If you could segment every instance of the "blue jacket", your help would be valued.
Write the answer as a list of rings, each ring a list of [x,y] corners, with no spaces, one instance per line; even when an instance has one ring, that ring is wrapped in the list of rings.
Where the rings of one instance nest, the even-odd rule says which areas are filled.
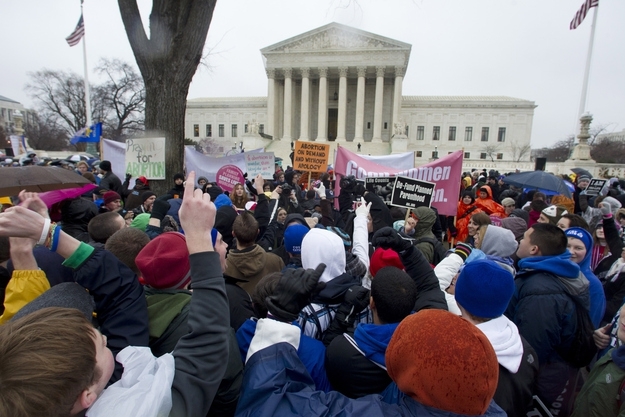
[[[297,354],[315,383],[316,389],[321,391],[328,392],[332,390],[325,369],[325,353],[326,349],[322,342],[302,334]],[[244,364],[250,344],[255,333],[257,320],[247,319],[236,332],[236,336],[242,361]]]
[[[606,298],[602,284],[591,269],[591,262],[593,247],[586,246],[586,256],[579,265],[581,271],[588,280],[589,282],[590,308],[590,317],[595,328],[598,328],[605,312],[606,306]],[[593,242],[592,237],[586,230],[580,229],[581,232],[587,235],[587,239],[591,242]]]
[[[293,347],[287,343],[280,343],[268,347],[254,354],[246,364],[242,395],[239,401],[236,416],[309,416],[342,417],[355,416],[380,417],[409,416],[432,417],[451,417],[459,415],[425,406],[402,394],[395,397],[395,403],[391,404],[383,401],[383,396],[374,394],[356,399],[351,399],[337,392],[326,393],[315,390],[315,386]],[[492,401],[484,416],[491,417],[505,417],[505,412]]]

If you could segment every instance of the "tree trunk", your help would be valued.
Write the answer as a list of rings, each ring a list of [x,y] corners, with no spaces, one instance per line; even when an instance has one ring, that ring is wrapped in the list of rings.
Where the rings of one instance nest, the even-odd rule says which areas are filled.
[[[202,57],[202,53],[215,6],[217,0],[153,0],[153,7],[150,16],[150,37],[148,38],[142,24],[136,0],[118,0],[121,15],[134,54],[145,84],[146,93],[145,112],[145,131],[151,133],[155,132],[166,137],[166,181],[151,181],[151,187],[157,194],[161,195],[173,186],[173,175],[183,171],[184,153],[184,120],[189,86]]]

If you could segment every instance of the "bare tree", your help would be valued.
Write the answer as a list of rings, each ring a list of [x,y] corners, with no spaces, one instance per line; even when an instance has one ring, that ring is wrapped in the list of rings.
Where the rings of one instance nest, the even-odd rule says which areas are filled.
[[[615,123],[609,123],[607,124],[597,124],[590,128],[589,131],[590,137],[588,140],[588,144],[592,146],[596,141],[599,135],[600,135],[606,132],[609,127]]]
[[[189,86],[201,60],[208,31],[216,4],[216,0],[153,0],[153,5],[149,20],[149,37],[144,27],[136,0],[118,0],[122,20],[137,63],[145,84],[145,129],[164,132],[167,141],[166,168],[167,180],[154,182],[156,192],[164,192],[173,179],[174,173],[182,171],[184,155],[184,120]]]
[[[143,130],[143,116],[145,101],[145,92],[143,81],[131,65],[120,60],[109,60],[103,59],[96,68],[96,72],[105,76],[105,82],[97,87],[98,92],[106,107],[109,112],[102,118],[104,136],[116,140],[120,140],[139,131]]]
[[[552,147],[544,149],[541,153],[543,157],[547,158],[547,161],[552,162],[563,162],[569,159],[571,153],[574,146],[574,142],[575,138],[572,134],[565,139],[559,141],[555,143]]]
[[[25,135],[28,139],[30,146],[37,150],[58,151],[67,149],[69,145],[67,135],[64,129],[58,126],[52,115],[40,115],[34,112],[33,117],[33,121],[24,126]]]
[[[481,152],[486,154],[491,160],[493,163],[495,160],[495,158],[499,150],[499,146],[497,145],[488,144],[483,146],[480,150]]]
[[[531,147],[530,143],[523,145],[515,141],[511,143],[510,148],[512,152],[512,158],[514,162],[521,162],[525,157],[530,155],[531,151]]]
[[[625,159],[625,142],[619,140],[605,139],[607,140],[602,140],[592,146],[591,151],[591,156],[597,163],[622,163]]]

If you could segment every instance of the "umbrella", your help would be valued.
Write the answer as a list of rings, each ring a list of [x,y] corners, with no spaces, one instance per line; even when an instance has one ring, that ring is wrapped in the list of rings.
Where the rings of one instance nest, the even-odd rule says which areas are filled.
[[[587,177],[592,178],[593,178],[593,176],[588,170],[581,168],[573,168],[570,170],[578,176],[583,175],[589,176]]]
[[[77,154],[73,154],[75,155],[71,155],[64,159],[71,162],[87,161],[92,158],[91,157],[87,155]]]
[[[526,172],[508,175],[503,180],[503,182],[512,185],[525,188],[532,188],[553,191],[570,198],[572,197],[571,192],[567,186],[561,178],[549,173],[542,171],[529,171],[531,172]]]
[[[74,198],[80,196],[85,193],[98,187],[94,184],[88,184],[78,188],[72,188],[50,191],[42,193],[39,196],[49,209],[54,204],[63,200],[68,199]]]
[[[81,187],[90,183],[90,181],[73,171],[61,168],[49,166],[23,166],[25,167],[3,168],[0,172],[0,196],[13,196],[18,194],[22,190],[34,192],[43,192],[61,189]]]

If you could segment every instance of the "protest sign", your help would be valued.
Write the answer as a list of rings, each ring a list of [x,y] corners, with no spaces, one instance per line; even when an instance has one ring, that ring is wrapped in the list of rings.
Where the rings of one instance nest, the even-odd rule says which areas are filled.
[[[365,189],[377,195],[387,204],[391,204],[391,197],[393,189],[395,182],[395,177],[388,176],[390,177],[369,177],[365,178]]]
[[[165,165],[165,137],[158,138],[126,139],[125,165],[126,167],[125,173],[130,173],[135,179],[140,176],[144,176],[148,179],[153,179],[157,180],[166,178]]]
[[[395,183],[391,198],[391,205],[403,207],[410,209],[418,207],[431,207],[432,200],[435,190],[436,184],[431,182],[416,180],[410,177],[398,176],[395,179]]]
[[[125,155],[126,147],[125,143],[119,142],[114,141],[109,139],[103,139],[101,143],[102,143],[102,154],[101,156],[102,160],[107,160],[111,162],[112,172],[117,173],[122,179],[126,168],[125,159]]]
[[[216,176],[216,180],[217,184],[225,191],[232,192],[236,184],[245,184],[245,179],[243,173],[237,166],[233,165],[224,165],[218,169]]]
[[[327,168],[330,151],[330,145],[328,144],[300,141],[296,141],[293,160],[293,168],[298,171],[325,172]]]
[[[394,167],[384,166],[365,159],[343,147],[338,147],[335,165],[335,174],[342,175],[353,175],[358,179],[363,180],[367,177],[386,177],[396,175],[404,176],[423,181],[436,183],[436,187],[432,200],[432,206],[436,207],[440,214],[452,216],[456,215],[461,182],[463,151],[459,150],[422,166],[409,169],[398,169]],[[334,194],[338,196],[340,181],[336,181],[337,186]]]
[[[589,195],[594,196],[599,195],[602,189],[605,185],[607,181],[608,180],[604,179],[593,178],[590,182],[586,189],[586,194]]]
[[[273,175],[275,171],[275,157],[273,152],[266,152],[262,153],[245,153],[245,158],[246,170],[249,179],[254,178],[260,173],[264,179],[269,179],[273,180]]]
[[[223,165],[235,165],[244,173],[246,169],[245,162],[245,155],[248,153],[255,153],[264,152],[263,148],[258,149],[235,154],[230,156],[216,157],[205,155],[195,150],[193,146],[185,146],[185,166],[187,172],[195,171],[197,178],[204,176],[211,182],[216,182],[217,176],[217,172]]]

